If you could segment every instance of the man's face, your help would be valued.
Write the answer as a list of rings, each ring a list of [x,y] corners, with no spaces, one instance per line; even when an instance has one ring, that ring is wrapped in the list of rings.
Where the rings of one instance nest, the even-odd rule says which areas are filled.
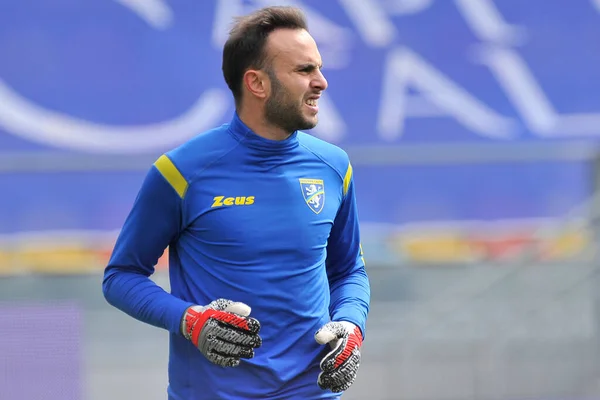
[[[265,117],[271,123],[289,132],[314,128],[318,121],[318,100],[322,91],[327,88],[327,82],[321,71],[322,61],[316,43],[307,31],[303,30],[280,29],[272,33],[269,37],[267,47],[268,67],[266,68],[270,81],[270,93],[265,105]]]

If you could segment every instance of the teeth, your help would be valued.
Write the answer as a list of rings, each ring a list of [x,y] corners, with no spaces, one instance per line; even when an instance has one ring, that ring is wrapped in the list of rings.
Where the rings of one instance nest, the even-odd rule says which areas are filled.
[[[316,106],[317,104],[317,100],[314,99],[310,99],[306,101],[306,104],[310,106]]]

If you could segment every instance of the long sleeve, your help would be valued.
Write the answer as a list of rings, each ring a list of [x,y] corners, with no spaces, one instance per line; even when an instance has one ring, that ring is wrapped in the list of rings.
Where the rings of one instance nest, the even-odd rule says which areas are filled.
[[[327,257],[326,264],[331,294],[330,312],[332,320],[337,321],[342,320],[352,322],[360,328],[364,338],[366,331],[366,323],[370,300],[370,286],[365,267],[360,239],[359,223],[352,174],[352,168],[350,164],[344,179],[343,200],[334,222],[327,249]]]
[[[146,177],[118,238],[111,257],[104,273],[103,292],[106,299],[110,304],[133,317],[149,324],[166,329],[173,333],[179,332],[181,319],[185,311],[191,304],[168,293],[148,278],[154,273],[154,267],[165,250],[179,235],[181,228],[181,215],[182,199],[186,185],[185,180],[174,165],[166,156],[162,156],[149,171]]]

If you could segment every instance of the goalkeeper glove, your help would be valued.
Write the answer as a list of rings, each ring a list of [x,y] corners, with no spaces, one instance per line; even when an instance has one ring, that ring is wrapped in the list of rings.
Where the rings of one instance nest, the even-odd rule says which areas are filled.
[[[341,392],[346,390],[354,383],[361,359],[360,349],[363,339],[360,329],[352,323],[345,321],[338,322],[329,322],[319,329],[315,334],[315,340],[320,344],[329,344],[332,349],[322,360],[320,364],[321,372],[318,378],[318,384],[321,389],[329,389],[333,392]]]
[[[261,346],[262,340],[258,334],[260,329],[260,324],[256,319],[249,317],[251,309],[246,304],[223,299],[218,299],[205,306],[193,306],[187,309],[182,320],[182,334],[195,345],[210,362],[225,367],[234,367],[239,365],[241,358],[249,359],[254,356],[254,349]]]

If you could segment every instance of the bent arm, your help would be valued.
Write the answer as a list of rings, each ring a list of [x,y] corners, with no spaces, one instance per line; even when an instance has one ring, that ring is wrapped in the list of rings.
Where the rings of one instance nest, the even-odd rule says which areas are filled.
[[[364,338],[366,331],[366,324],[370,301],[370,285],[366,271],[360,239],[360,233],[356,201],[352,176],[352,168],[349,164],[344,183],[343,192],[344,196],[341,206],[335,219],[327,248],[327,255],[326,264],[331,294],[330,313],[332,321],[349,321],[359,327]]]
[[[178,237],[181,230],[182,184],[183,177],[166,156],[162,156],[149,171],[120,233],[105,271],[102,287],[104,296],[110,305],[143,322],[166,329],[173,333],[179,333],[182,316],[187,308],[192,305],[168,293],[149,278],[154,272],[154,267],[166,248]]]

